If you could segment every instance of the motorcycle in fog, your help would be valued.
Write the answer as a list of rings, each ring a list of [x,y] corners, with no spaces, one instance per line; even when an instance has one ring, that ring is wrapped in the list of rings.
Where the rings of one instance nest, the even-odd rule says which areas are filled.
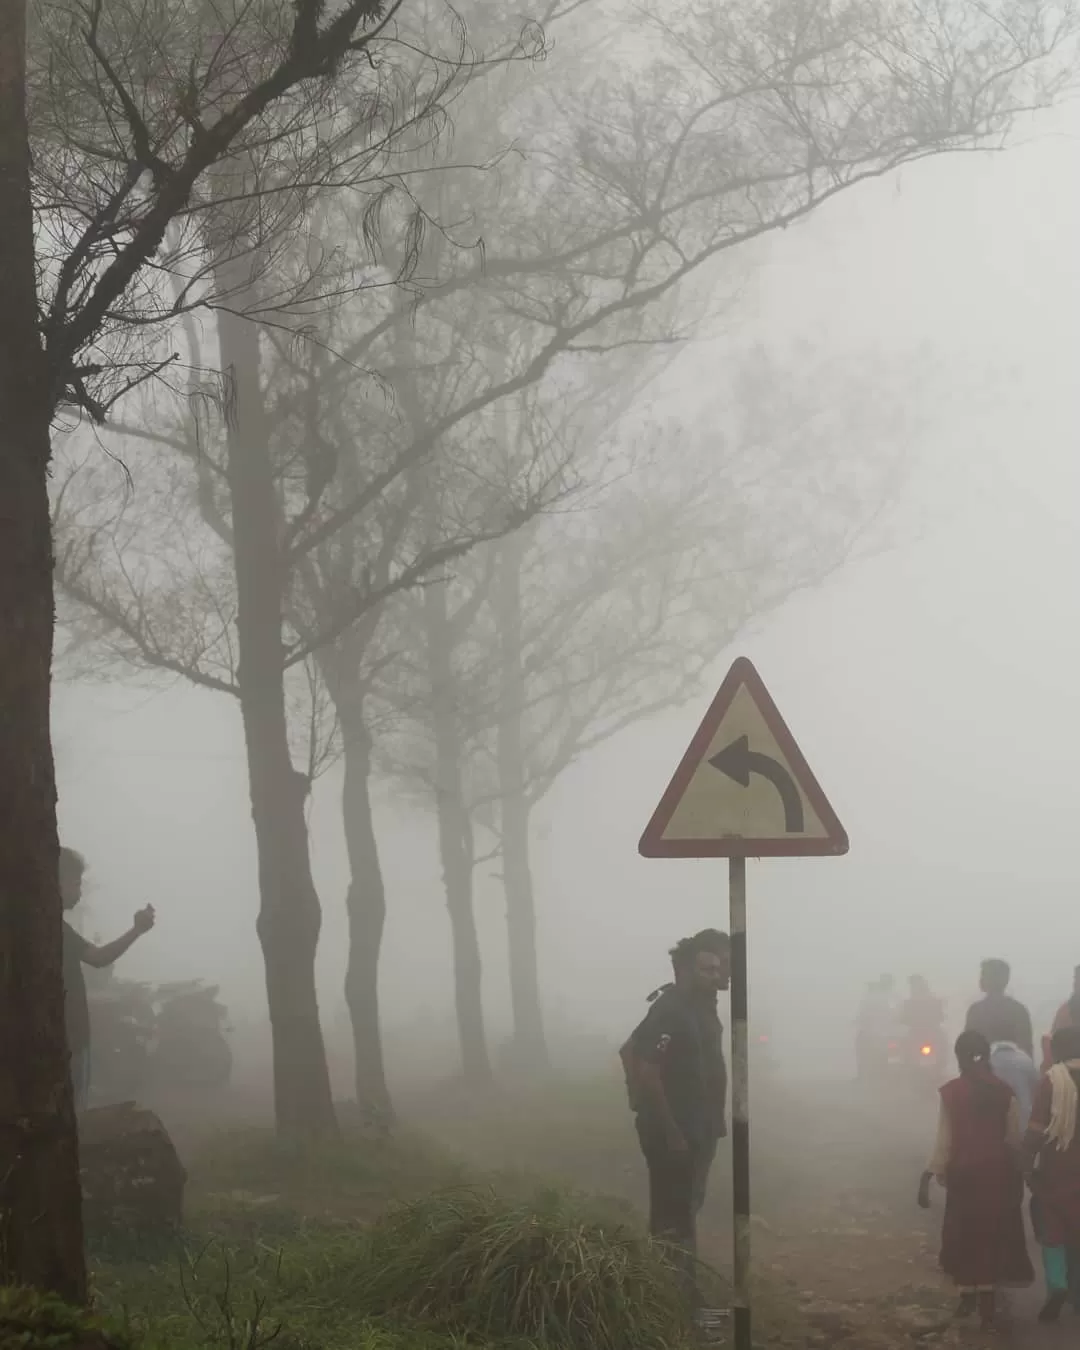
[[[220,1090],[228,1085],[232,1070],[232,1052],[225,1035],[228,1010],[217,1000],[218,986],[205,986],[197,980],[159,986],[156,994],[157,1012],[157,1041],[153,1059],[153,1071],[158,1083],[212,1091]]]
[[[930,1090],[937,1091],[946,1076],[946,1059],[943,1033],[938,1032],[919,1035],[904,1030],[888,1041],[887,1060],[889,1075],[895,1079],[905,1079],[912,1085],[922,1085]]]
[[[91,1025],[91,1092],[94,1100],[110,1102],[132,1100],[139,1096],[148,1081],[156,1037],[156,1020],[153,998],[149,985],[133,981],[99,976],[95,981],[86,981]]]
[[[749,1031],[749,1054],[751,1071],[755,1078],[768,1077],[776,1073],[777,1063],[770,1024],[759,1016],[752,1021]]]
[[[232,1053],[226,1036],[228,1011],[217,998],[218,986],[204,986],[200,980],[155,986],[113,977],[87,982],[91,1025],[91,1096],[98,1103],[134,1100],[160,1089],[179,1087],[195,1092],[217,1093],[228,1085],[232,1069]]]

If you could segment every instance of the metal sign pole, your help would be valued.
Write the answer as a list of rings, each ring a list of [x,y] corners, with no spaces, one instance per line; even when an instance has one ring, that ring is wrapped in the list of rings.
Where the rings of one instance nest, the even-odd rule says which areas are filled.
[[[746,858],[836,856],[848,853],[848,837],[752,663],[741,657],[734,662],[681,759],[638,843],[639,853],[646,858],[729,858],[730,902],[732,1061],[732,1145],[734,1256],[734,1350],[751,1350],[751,1247],[748,994]]]
[[[734,1239],[734,1350],[752,1350],[750,1278],[751,1259],[748,989],[746,882],[746,861],[744,857],[731,857],[729,871],[730,938],[731,946],[733,1231]]]

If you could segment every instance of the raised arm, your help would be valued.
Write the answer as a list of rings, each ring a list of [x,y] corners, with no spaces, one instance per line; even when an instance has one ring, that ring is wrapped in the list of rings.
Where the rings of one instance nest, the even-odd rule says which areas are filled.
[[[153,927],[155,920],[154,908],[149,905],[135,914],[132,927],[123,935],[109,943],[101,945],[86,944],[81,956],[83,963],[94,968],[105,968],[111,965],[131,947],[138,938]]]

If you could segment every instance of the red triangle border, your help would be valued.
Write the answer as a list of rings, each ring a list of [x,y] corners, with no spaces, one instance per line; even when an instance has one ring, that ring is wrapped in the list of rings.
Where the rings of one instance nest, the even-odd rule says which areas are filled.
[[[741,657],[734,662],[700,724],[638,843],[639,854],[646,858],[684,858],[841,856],[849,852],[848,836],[810,768],[751,660]],[[707,840],[665,840],[663,836],[682,797],[740,688],[746,687],[780,749],[794,778],[826,830],[826,838],[815,839],[778,837],[762,839],[736,837]]]

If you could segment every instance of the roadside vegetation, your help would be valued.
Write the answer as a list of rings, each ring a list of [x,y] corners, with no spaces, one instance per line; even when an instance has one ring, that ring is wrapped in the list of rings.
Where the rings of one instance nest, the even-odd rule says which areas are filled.
[[[414,1134],[387,1140],[348,1135],[340,1145],[284,1146],[269,1132],[248,1130],[211,1137],[190,1160],[190,1202],[184,1231],[156,1251],[118,1241],[91,1244],[91,1267],[95,1315],[106,1320],[87,1324],[95,1336],[110,1328],[118,1346],[134,1344],[161,1350],[216,1346],[226,1350],[261,1350],[268,1346],[328,1350],[376,1347],[527,1346],[564,1350],[613,1350],[626,1345],[657,1350],[689,1342],[690,1330],[681,1307],[677,1276],[662,1248],[647,1238],[640,1215],[624,1199],[581,1193],[520,1171],[474,1172]],[[705,1270],[705,1281],[723,1299],[720,1278]],[[45,1318],[50,1345],[57,1329]]]

